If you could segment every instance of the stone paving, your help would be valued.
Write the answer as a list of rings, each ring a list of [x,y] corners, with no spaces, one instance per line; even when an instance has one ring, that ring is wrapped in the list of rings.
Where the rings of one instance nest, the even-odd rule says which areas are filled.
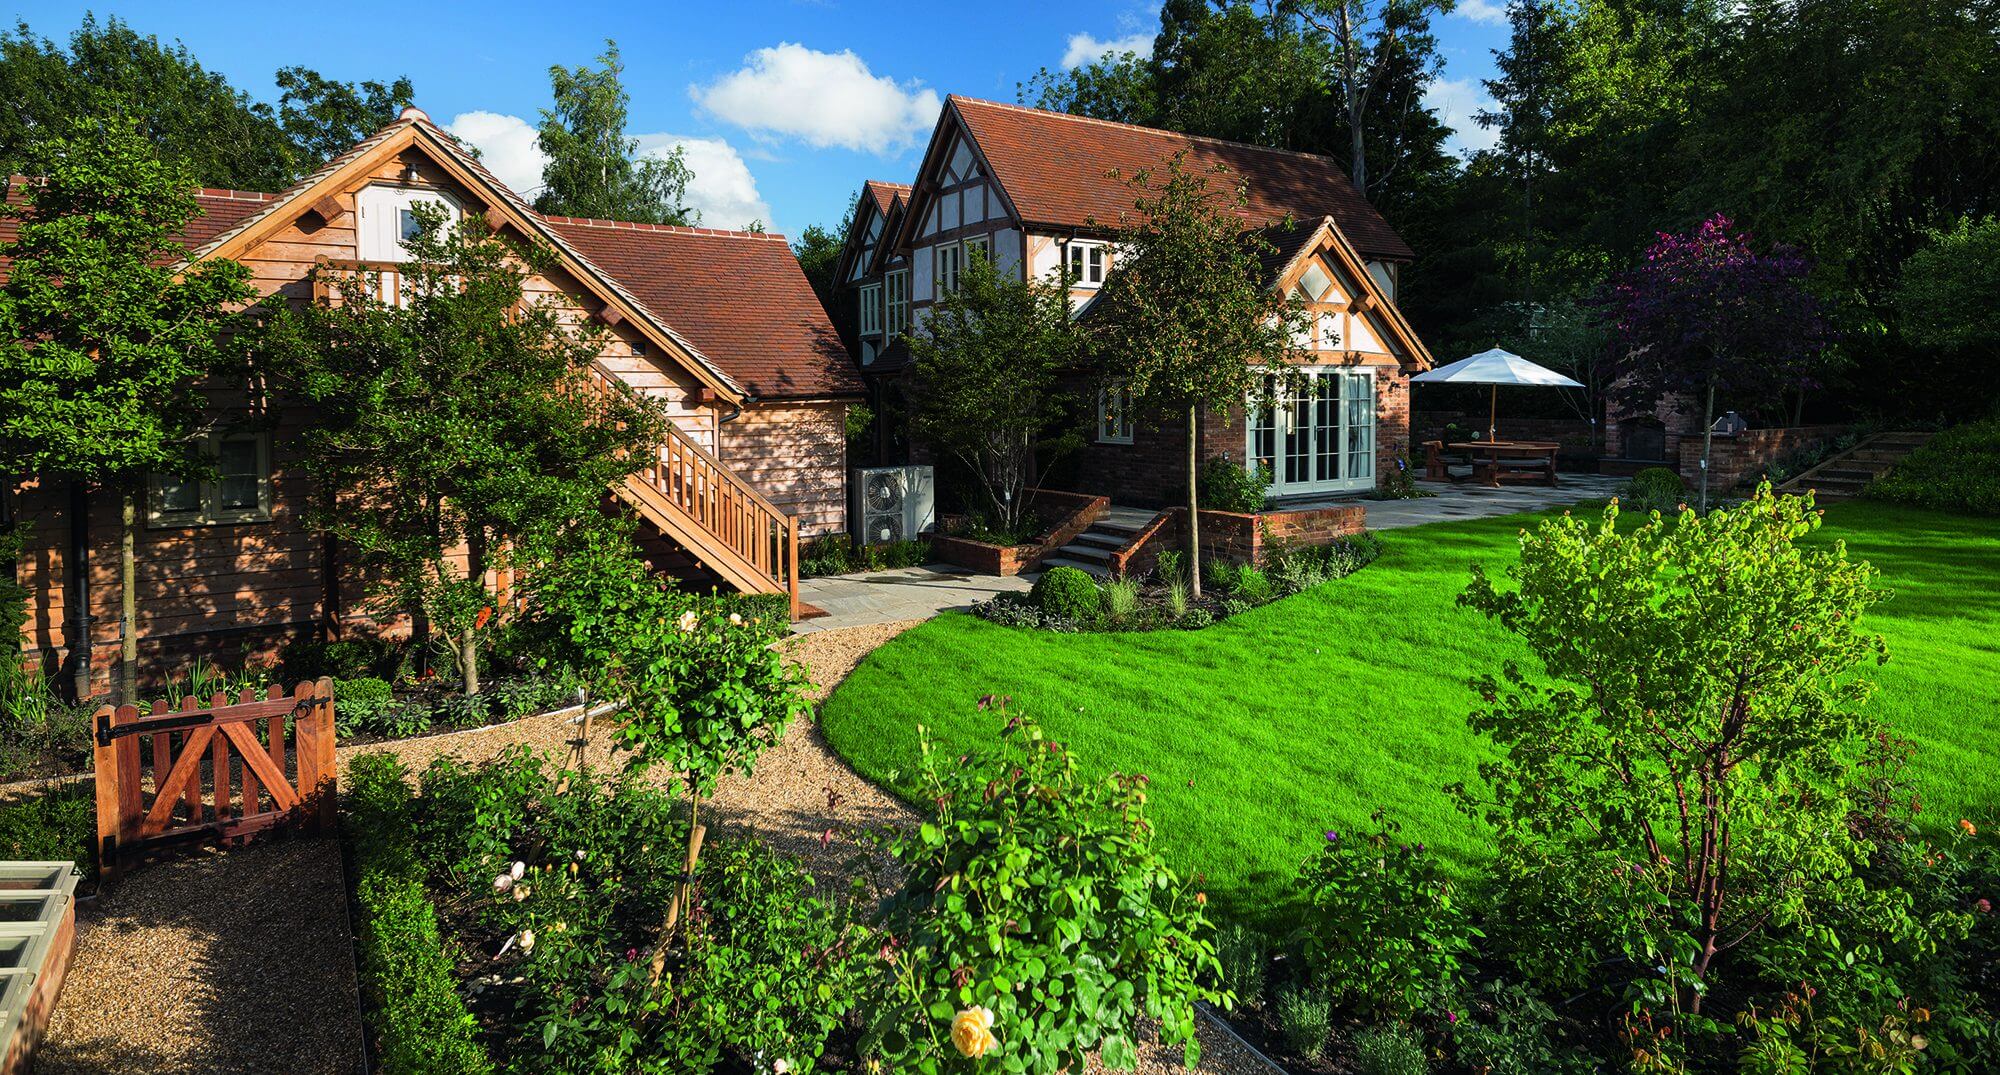
[[[944,610],[965,607],[1003,593],[1024,592],[1032,585],[1033,577],[999,577],[975,574],[949,565],[935,564],[920,567],[802,580],[799,591],[801,601],[827,611],[828,615],[797,623],[792,630],[799,634],[932,617]]]
[[[947,609],[959,609],[1000,594],[1027,591],[1036,575],[1000,578],[935,563],[921,567],[802,580],[800,601],[825,610],[829,615],[800,622],[792,629],[797,634],[930,618]],[[1534,511],[1584,501],[1609,499],[1621,488],[1626,479],[1592,474],[1563,474],[1558,486],[1520,485],[1495,488],[1471,484],[1421,483],[1437,496],[1403,501],[1364,501],[1369,529],[1394,529],[1438,522]],[[1354,502],[1351,498],[1309,501],[1288,506],[1307,507]],[[1150,518],[1151,512],[1132,513]]]

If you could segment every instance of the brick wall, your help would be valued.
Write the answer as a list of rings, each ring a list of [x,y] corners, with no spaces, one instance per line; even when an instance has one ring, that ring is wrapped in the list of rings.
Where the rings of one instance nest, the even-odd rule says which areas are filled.
[[[1204,511],[1200,512],[1200,534],[1203,557],[1235,563],[1264,564],[1274,545],[1322,545],[1365,531],[1365,505],[1356,503],[1311,509],[1270,511],[1252,514]],[[1156,527],[1144,534],[1114,560],[1114,570],[1122,574],[1143,574],[1154,569],[1161,551],[1185,548],[1187,540],[1184,528],[1185,509],[1177,508],[1164,513]]]
[[[1738,434],[1715,434],[1710,451],[1710,488],[1726,490],[1755,479],[1783,456],[1833,439],[1848,431],[1849,426],[1823,425],[1746,430]],[[1690,434],[1684,442],[1680,468],[1683,479],[1693,486],[1700,480],[1701,438]]]

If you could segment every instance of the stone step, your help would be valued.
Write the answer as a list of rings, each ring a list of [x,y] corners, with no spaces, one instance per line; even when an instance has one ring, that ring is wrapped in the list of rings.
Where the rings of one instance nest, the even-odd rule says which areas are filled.
[[[1933,434],[1926,432],[1883,433],[1870,442],[1870,447],[1913,447],[1920,446],[1930,440]]]
[[[1815,480],[1831,480],[1867,482],[1873,480],[1888,468],[1886,466],[1879,469],[1843,466],[1821,470],[1814,476]]]
[[[1114,550],[1102,546],[1073,543],[1059,547],[1058,551],[1068,557],[1100,563],[1108,563]]]
[[[1128,533],[1116,533],[1093,530],[1088,530],[1077,536],[1076,540],[1081,543],[1087,543],[1114,550],[1123,548],[1130,543],[1132,535]]]
[[[1067,557],[1053,556],[1043,559],[1039,566],[1042,571],[1058,566],[1067,566],[1081,570],[1097,578],[1106,579],[1111,577],[1111,570],[1102,564],[1072,559]]]

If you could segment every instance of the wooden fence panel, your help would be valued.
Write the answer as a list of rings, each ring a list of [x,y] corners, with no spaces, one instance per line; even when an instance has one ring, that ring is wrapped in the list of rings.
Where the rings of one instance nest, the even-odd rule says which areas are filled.
[[[134,706],[101,706],[93,720],[98,838],[95,850],[102,878],[109,883],[127,865],[155,847],[196,837],[238,842],[285,824],[322,833],[335,827],[337,812],[333,683],[325,679],[300,683],[289,694],[274,684],[263,696],[246,689],[234,700],[220,691],[206,702],[188,697],[176,712],[157,702],[144,715]]]

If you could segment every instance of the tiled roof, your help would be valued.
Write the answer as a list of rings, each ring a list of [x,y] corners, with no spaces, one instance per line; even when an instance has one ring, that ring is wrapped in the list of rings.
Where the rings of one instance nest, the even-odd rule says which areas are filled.
[[[276,195],[219,188],[201,188],[195,192],[201,211],[174,240],[180,245],[191,248],[203,245],[275,199]],[[10,205],[20,205],[25,199],[23,186],[27,181],[24,177],[12,176],[7,181],[4,200]],[[19,221],[11,217],[0,217],[0,247],[10,244],[17,238]],[[4,279],[10,259],[0,255],[0,279]]]
[[[896,197],[907,196],[911,189],[910,185],[894,183],[871,179],[864,182],[863,187],[864,192],[873,202],[878,212],[887,215]]]
[[[655,311],[666,311],[677,330],[759,399],[844,397],[862,394],[862,385],[847,352],[783,236],[560,217],[544,218],[569,244]]]
[[[1062,228],[1116,228],[1122,215],[1132,212],[1133,193],[1128,180],[1138,170],[1158,167],[1183,149],[1193,167],[1223,166],[1247,184],[1249,203],[1243,214],[1253,224],[1267,224],[1287,216],[1314,221],[1330,215],[1365,257],[1411,261],[1415,253],[1352,185],[1338,163],[1327,157],[1195,136],[953,95],[948,101],[971,132],[1001,186],[1025,224]]]

